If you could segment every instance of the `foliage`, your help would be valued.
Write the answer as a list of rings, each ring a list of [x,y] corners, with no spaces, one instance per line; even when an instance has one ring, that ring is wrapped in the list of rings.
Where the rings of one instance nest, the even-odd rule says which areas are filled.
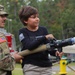
[[[18,35],[18,30],[23,27],[23,26],[18,17],[18,13],[20,8],[24,5],[29,5],[33,6],[37,8],[39,12],[40,23],[41,24],[39,25],[46,26],[49,32],[50,33],[51,33],[58,39],[62,39],[71,37],[75,36],[75,30],[74,26],[75,28],[75,22],[74,24],[75,20],[75,0],[0,0],[0,4],[3,4],[5,6],[6,10],[9,14],[8,18],[9,18],[6,23],[6,27],[7,31],[13,33],[15,35],[16,39],[17,45],[19,44]],[[9,20],[12,19],[12,21]]]

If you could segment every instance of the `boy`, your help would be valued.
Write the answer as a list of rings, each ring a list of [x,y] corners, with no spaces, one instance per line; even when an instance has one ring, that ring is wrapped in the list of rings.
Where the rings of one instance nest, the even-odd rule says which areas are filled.
[[[44,27],[39,26],[40,19],[39,18],[38,10],[35,8],[31,6],[24,6],[24,8],[23,6],[19,12],[19,17],[21,21],[25,27],[19,30],[19,38],[22,44],[22,50],[28,49],[32,51],[34,49],[43,44],[45,44],[49,42],[48,39],[51,38],[49,39],[54,39],[54,36],[52,34],[48,34],[48,32],[46,28]],[[24,75],[52,75],[52,68],[51,70],[52,63],[51,63],[49,58],[48,55],[49,54],[53,55],[54,56],[56,55],[61,56],[62,54],[55,50],[50,50],[52,51],[47,50],[46,51],[38,52],[39,53],[31,54],[26,56],[21,60],[23,60],[22,64],[23,70]]]

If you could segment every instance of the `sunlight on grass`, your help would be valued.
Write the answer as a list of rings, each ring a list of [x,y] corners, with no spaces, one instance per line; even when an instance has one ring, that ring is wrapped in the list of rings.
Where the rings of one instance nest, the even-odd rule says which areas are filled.
[[[23,75],[22,69],[20,64],[16,64],[15,69],[12,71],[12,75]]]

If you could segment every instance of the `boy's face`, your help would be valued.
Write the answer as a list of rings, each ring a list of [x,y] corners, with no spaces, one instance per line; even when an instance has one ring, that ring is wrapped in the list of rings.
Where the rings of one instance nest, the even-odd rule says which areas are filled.
[[[4,28],[5,27],[5,23],[6,19],[7,19],[5,15],[0,15],[0,28]]]
[[[23,21],[27,24],[27,27],[29,27],[33,28],[38,27],[40,19],[39,21],[39,19],[38,14],[34,14],[36,15],[31,15],[28,19],[27,21]]]

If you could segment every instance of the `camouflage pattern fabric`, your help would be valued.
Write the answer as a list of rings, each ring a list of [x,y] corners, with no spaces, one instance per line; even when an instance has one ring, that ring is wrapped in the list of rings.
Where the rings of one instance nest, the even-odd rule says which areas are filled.
[[[0,75],[5,75],[5,71],[9,71],[13,70],[15,66],[15,62],[13,57],[11,57],[8,46],[5,35],[4,34],[0,32]]]
[[[0,60],[0,69],[7,70],[13,70],[14,69],[14,65],[15,64],[14,60],[15,59],[10,56],[10,55],[6,55],[5,57],[4,55],[4,58]],[[14,64],[12,63],[14,62]]]
[[[7,72],[3,70],[0,69],[0,75],[6,75]]]

